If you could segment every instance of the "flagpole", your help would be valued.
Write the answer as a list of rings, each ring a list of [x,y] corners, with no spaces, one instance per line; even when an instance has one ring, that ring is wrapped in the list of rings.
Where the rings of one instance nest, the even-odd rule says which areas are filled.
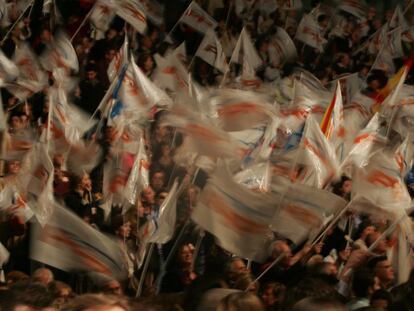
[[[163,267],[162,267],[157,279],[156,284],[157,287],[156,292],[158,295],[161,289],[161,283],[164,276],[166,272],[166,269],[177,249],[179,244],[180,243],[185,232],[190,223],[189,217],[181,229],[166,259],[163,264]]]
[[[143,286],[148,269],[151,257],[152,257],[152,255],[155,243],[151,243],[146,259],[141,275],[137,291],[136,292],[135,298],[141,297]]]
[[[29,7],[34,5],[34,1],[36,0],[32,0],[27,6],[20,16],[17,19],[12,25],[5,35],[0,43],[0,46],[2,46],[9,35],[15,27],[20,21],[24,16],[26,12],[29,8]]]
[[[195,1],[192,1],[183,13],[178,20],[173,26],[166,36],[165,35],[164,41],[166,41],[170,36],[176,28],[180,22],[182,18],[186,13],[193,3]]]
[[[337,215],[333,218],[329,224],[317,237],[311,245],[312,247],[316,245],[323,237],[336,223],[339,218],[346,212],[353,202],[353,200],[351,200]]]
[[[204,230],[200,230],[196,243],[196,245],[193,254],[193,258],[191,267],[193,271],[194,269],[198,255],[199,251],[200,250],[202,241],[205,235],[205,231]]]
[[[411,0],[406,7],[403,12],[403,15],[405,15],[409,9],[414,3],[414,0]]]
[[[287,255],[284,253],[282,253],[261,273],[258,277],[251,282],[250,283],[245,290],[245,291],[249,291],[248,290],[251,284],[253,284],[257,282],[271,269]]]
[[[89,18],[93,12],[94,9],[96,5],[95,3],[93,6],[84,18],[79,26],[76,30],[74,34],[72,36],[70,40],[71,44],[72,43],[74,39],[85,24],[86,22]]]

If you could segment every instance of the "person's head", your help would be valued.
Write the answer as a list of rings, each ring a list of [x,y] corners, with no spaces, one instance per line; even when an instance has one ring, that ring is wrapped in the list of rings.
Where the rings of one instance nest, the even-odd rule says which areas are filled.
[[[280,304],[283,302],[286,289],[286,286],[280,283],[275,282],[272,282],[265,284],[262,291],[261,297],[266,307],[268,307],[272,306],[276,304]]]
[[[86,294],[77,297],[66,304],[59,310],[64,311],[129,311],[129,307],[126,301],[122,297],[99,294]]]
[[[21,162],[18,160],[8,160],[6,164],[6,174],[9,175],[15,175],[19,173],[21,168]]]
[[[177,256],[178,263],[182,266],[189,266],[192,264],[193,256],[193,252],[194,250],[192,245],[190,244],[183,244],[179,249]]]
[[[96,65],[91,63],[92,64],[88,64],[85,69],[85,76],[87,80],[91,81],[96,79],[97,75],[97,70]]]
[[[18,282],[25,281],[29,281],[30,279],[29,275],[23,272],[15,270],[14,270],[7,273],[6,278],[6,282],[9,287]]]
[[[166,176],[165,172],[161,169],[158,169],[152,173],[151,180],[151,187],[157,192],[161,191],[164,188],[166,180]]]
[[[352,284],[352,289],[355,296],[359,298],[369,298],[376,290],[380,289],[379,279],[376,276],[374,272],[369,269],[365,268],[360,268],[355,271],[353,275]]]
[[[249,271],[244,262],[241,258],[237,257],[233,257],[229,259],[229,260],[226,264],[225,270],[225,274],[226,278],[229,282],[234,284],[236,281],[240,276],[241,275],[245,273],[248,273]]]
[[[46,268],[40,268],[36,270],[35,270],[32,277],[33,281],[36,282],[43,283],[41,284],[47,285],[53,281],[54,280],[54,276],[51,270]]]
[[[333,193],[334,193],[342,197],[345,197],[351,193],[352,187],[352,181],[349,177],[345,176],[342,176],[340,181],[337,183],[333,185]]]
[[[112,47],[110,47],[106,50],[105,55],[105,59],[107,62],[111,62],[115,56],[116,54],[116,49]]]
[[[373,250],[371,251],[377,254],[381,255],[385,254],[388,248],[387,242],[385,238],[380,238],[382,239],[378,240],[381,236],[381,233],[377,231],[374,231],[366,236],[366,240],[365,240],[367,247],[369,247],[375,243],[377,243]],[[378,241],[378,242],[375,241],[379,240]]]
[[[242,273],[237,279],[234,285],[234,289],[251,292],[257,295],[259,291],[259,283],[256,281],[255,283],[255,277],[249,273]]]
[[[65,158],[63,154],[61,153],[56,153],[53,157],[53,164],[55,168],[57,168],[61,169],[63,166],[65,162]]]
[[[131,225],[130,221],[123,219],[125,218],[121,215],[117,215],[112,221],[112,229],[116,236],[122,239],[125,239],[129,237],[131,233]]]
[[[141,194],[142,198],[142,202],[145,208],[146,207],[153,205],[155,202],[155,193],[152,187],[150,186],[145,188],[144,188]]]
[[[106,294],[106,295],[110,294],[111,295],[123,295],[123,291],[120,282],[114,279],[113,279],[104,283],[102,287],[102,293]]]
[[[137,62],[138,66],[146,73],[150,73],[154,68],[154,60],[151,54],[147,53],[144,53],[140,55]]]
[[[91,191],[92,189],[92,182],[88,173],[84,172],[81,176],[76,176],[73,180],[75,189],[77,189],[85,191]]]
[[[71,298],[73,298],[74,294],[71,287],[67,284],[63,282],[59,281],[54,281],[48,284],[48,289],[55,299],[62,299],[63,301],[67,301]]]
[[[325,298],[309,297],[301,300],[296,303],[291,310],[294,311],[318,311],[322,310],[337,311],[345,311],[348,309],[343,304],[338,301],[331,298]]]
[[[375,291],[372,295],[370,301],[371,306],[375,308],[378,308],[378,310],[388,310],[391,305],[393,301],[391,293],[386,290],[382,289]]]
[[[265,309],[263,304],[257,296],[252,293],[246,292],[237,293],[231,294],[222,299],[216,311],[264,311]]]
[[[8,300],[5,304],[3,303],[1,307],[2,310],[11,310],[15,311],[32,310],[43,310],[41,311],[51,310],[54,299],[53,295],[49,291],[47,286],[41,283],[35,282],[19,282],[11,286],[8,292]]]
[[[387,256],[379,256],[373,258],[369,260],[368,265],[369,269],[370,267],[375,274],[375,275],[379,280],[382,288],[388,289],[393,282],[395,277],[393,268],[392,267],[391,263],[388,259]]]
[[[273,260],[277,259],[277,258],[283,254],[283,256],[281,260],[280,258],[279,265],[279,266],[284,267],[289,267],[291,266],[292,252],[291,248],[287,242],[283,240],[276,240],[272,245],[272,249],[271,256]]]

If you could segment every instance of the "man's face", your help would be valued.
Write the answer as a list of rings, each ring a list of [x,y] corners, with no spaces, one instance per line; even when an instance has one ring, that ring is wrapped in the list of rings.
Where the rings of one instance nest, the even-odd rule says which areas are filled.
[[[388,283],[393,281],[394,279],[394,271],[391,264],[389,260],[385,260],[378,263],[377,264],[375,270],[376,275],[382,284],[383,283]]]
[[[97,75],[96,71],[90,70],[91,71],[87,71],[86,74],[86,78],[89,80],[93,80],[95,79]]]

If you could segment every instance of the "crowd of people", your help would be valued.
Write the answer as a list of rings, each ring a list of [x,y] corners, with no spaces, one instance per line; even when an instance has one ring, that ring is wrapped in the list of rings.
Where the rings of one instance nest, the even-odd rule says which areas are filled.
[[[407,89],[414,82],[410,64],[413,42],[410,31],[414,24],[414,6],[409,0],[397,6],[385,3],[378,12],[378,1],[371,1],[357,17],[352,5],[358,6],[359,1],[289,1],[209,0],[193,1],[218,23],[214,31],[230,66],[227,73],[196,55],[205,34],[179,21],[192,1],[137,1],[163,9],[161,23],[147,17],[147,29],[141,34],[119,16],[113,17],[104,31],[89,19],[92,8],[112,1],[91,0],[19,1],[0,1],[2,34],[1,51],[21,69],[29,61],[35,71],[25,81],[19,76],[11,81],[4,75],[6,64],[2,55],[1,96],[4,115],[0,115],[1,144],[0,213],[0,257],[1,263],[0,310],[229,310],[412,310],[414,306],[414,280],[412,240],[398,236],[400,225],[376,210],[372,213],[361,209],[333,215],[317,228],[318,233],[297,241],[274,231],[266,260],[260,262],[232,253],[221,241],[220,234],[204,228],[191,218],[200,196],[213,173],[206,167],[186,158],[178,150],[186,143],[186,135],[164,120],[171,107],[154,104],[136,120],[129,119],[121,130],[111,118],[119,114],[115,89],[123,89],[114,83],[118,76],[109,74],[114,64],[121,59],[125,41],[129,42],[128,52],[145,77],[176,102],[198,100],[184,97],[180,88],[170,89],[160,80],[162,63],[184,43],[184,60],[181,65],[188,69],[191,82],[205,95],[227,87],[270,98],[269,103],[278,107],[281,118],[295,115],[287,112],[298,100],[317,102],[300,116],[305,120],[308,114],[324,115],[335,89],[335,81],[348,76],[354,77],[357,92],[343,89],[343,106],[362,112],[355,135],[371,122],[372,108],[351,101],[358,95],[374,106],[389,85],[398,88],[399,67],[406,68],[404,79]],[[32,169],[40,163],[47,168],[49,160],[53,170],[51,187],[53,200],[69,210],[90,227],[111,237],[120,247],[127,277],[119,279],[115,276],[96,279],[89,274],[98,264],[90,257],[90,271],[55,265],[32,256],[34,228],[48,224],[47,207],[39,213],[43,196],[32,188],[31,175],[46,175]],[[63,79],[43,59],[62,30],[70,39],[77,56],[78,69],[70,68]],[[176,218],[170,238],[162,243],[146,244],[144,240],[149,220],[157,219],[173,192],[176,196]],[[346,202],[351,202],[355,191],[353,180],[357,173],[344,170],[338,178],[329,177],[315,188],[328,190]],[[246,30],[262,63],[251,71],[248,62],[236,61],[233,53],[242,29]],[[274,128],[273,135],[279,134],[269,158],[273,166],[271,179],[276,180],[284,174],[279,171],[281,145],[286,145],[302,125],[292,128]],[[302,40],[298,30],[305,15],[312,17],[317,25],[319,39],[326,41],[320,48]],[[51,100],[58,84],[69,104],[78,111],[75,117],[54,115]],[[377,143],[393,147],[410,135],[410,117],[392,116],[403,120],[398,129],[392,128],[389,141]],[[411,173],[412,151],[406,151],[401,165],[403,201],[405,192],[413,194]],[[294,42],[294,53],[276,54],[273,39],[283,30]],[[399,28],[400,55],[390,57],[387,35]],[[293,84],[305,76],[311,92],[296,95]],[[139,152],[146,154],[138,164],[143,177],[139,182],[131,177]],[[109,93],[115,100],[110,113],[101,107]],[[405,261],[396,256],[394,250],[402,245],[407,242]],[[30,49],[35,58],[23,60],[15,55]],[[234,215],[226,214],[242,227],[251,223]],[[306,168],[307,162],[295,173],[299,184]],[[139,183],[125,198],[131,179]],[[57,126],[55,119],[68,120],[66,128]],[[345,111],[345,129],[352,132],[351,124]],[[411,204],[403,214],[411,221]],[[43,79],[47,82],[34,91],[34,85]],[[199,132],[202,140],[211,134]],[[382,119],[381,127],[392,127]],[[73,128],[84,129],[80,136]],[[164,224],[154,221],[159,230]],[[181,186],[172,191],[176,181]],[[55,256],[47,252],[42,258]]]

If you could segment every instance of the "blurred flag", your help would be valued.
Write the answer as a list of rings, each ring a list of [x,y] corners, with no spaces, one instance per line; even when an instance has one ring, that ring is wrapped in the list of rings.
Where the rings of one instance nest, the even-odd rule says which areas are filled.
[[[124,197],[132,204],[135,204],[137,198],[143,189],[149,186],[149,175],[150,163],[146,151],[143,136],[139,140],[139,150],[135,158],[134,163],[123,192]]]
[[[312,116],[309,116],[306,122],[302,139],[302,144],[303,152],[299,159],[300,163],[304,164],[307,169],[301,175],[302,183],[320,189],[324,188],[339,177],[339,163],[334,149],[322,132],[318,124]]]
[[[337,8],[351,14],[360,19],[363,19],[366,15],[368,11],[368,7],[364,0],[341,0],[343,1],[339,1]]]
[[[272,171],[269,162],[261,162],[263,163],[254,164],[239,172],[234,176],[234,180],[238,183],[243,185],[252,190],[260,192],[268,192],[270,189],[271,175]]]
[[[255,70],[262,66],[263,62],[258,53],[245,27],[244,27],[241,32],[231,57],[229,63],[237,63],[242,65],[246,62]]]
[[[178,180],[176,179],[173,185],[159,208],[158,214],[156,218],[154,219],[156,227],[155,231],[150,237],[148,241],[150,243],[157,243],[164,244],[171,240],[174,234],[175,230],[177,207],[177,203],[178,197],[182,191],[182,187],[178,185]]]
[[[164,15],[164,7],[158,1],[150,0],[137,0],[137,4],[139,7],[145,14],[151,22],[158,26],[159,26],[163,25],[164,21],[163,17]]]
[[[302,0],[286,0],[285,2],[284,0],[284,4],[282,8],[282,9],[287,10],[299,10],[303,8]]]
[[[264,261],[269,255],[267,252],[270,241],[271,234],[269,228],[270,222],[275,212],[275,207],[272,197],[268,194],[252,191],[234,181],[226,168],[220,167],[207,182],[200,195],[198,203],[191,216],[194,222],[214,235],[218,241],[219,245],[231,253],[244,258],[248,258],[260,262]]]
[[[272,37],[269,43],[269,57],[272,63],[275,67],[282,65],[286,63],[290,63],[295,61],[297,57],[297,52],[296,47],[293,41],[287,32],[281,27],[277,27],[277,31]]]
[[[12,94],[22,100],[26,99],[27,97],[44,89],[48,83],[48,78],[46,74],[41,67],[34,52],[32,50],[29,45],[23,43],[16,47],[15,53],[12,60],[15,63],[19,70],[19,75],[17,79],[13,84],[9,84],[7,88]]]
[[[213,29],[209,29],[206,33],[201,43],[196,52],[195,56],[197,56],[206,62],[220,71],[225,72],[228,66],[224,52],[220,42],[215,33]]]
[[[144,34],[147,28],[147,19],[145,14],[138,5],[135,0],[124,0],[115,2],[116,15],[117,14],[137,30],[139,33]]]
[[[19,70],[15,63],[9,59],[8,59],[4,53],[0,51],[0,86],[4,86],[4,83],[9,82],[11,82],[18,77],[19,73]]]
[[[282,201],[279,208],[274,217],[271,224],[271,229],[286,238],[290,239],[297,245],[309,238],[313,239],[320,229],[327,217],[334,214],[346,206],[347,201],[329,191],[318,189],[304,185],[296,184],[291,184],[287,190],[286,194],[282,196]]]
[[[319,26],[317,22],[311,15],[305,14],[302,19],[297,29],[295,39],[300,41],[322,52],[327,41],[324,39]]]
[[[215,29],[218,25],[216,21],[206,12],[194,1],[192,1],[186,10],[183,14],[178,22],[181,22],[186,24],[198,31],[202,33],[206,33],[210,29]]]
[[[43,229],[35,225],[31,246],[31,259],[38,261],[68,272],[76,272],[81,271],[87,273],[101,281],[114,278],[120,280],[124,280],[127,275],[127,264],[122,255],[121,244],[116,242],[111,238],[98,231],[71,212],[55,203],[53,215]]]
[[[72,70],[76,72],[79,70],[79,65],[78,61],[77,54],[70,41],[66,34],[62,31],[59,31],[53,38],[51,46],[41,55],[40,60],[41,65],[48,71],[52,72],[56,68],[63,68],[67,70],[67,71]]]
[[[93,26],[102,31],[107,31],[109,28],[112,21],[116,14],[115,11],[115,6],[112,0],[98,0],[92,9],[93,10],[89,18],[90,18],[91,22]]]
[[[392,18],[389,22],[389,27],[390,29],[394,29],[398,27],[401,27],[401,31],[402,29],[403,31],[409,28],[409,25],[406,19],[405,18],[403,13],[399,4],[396,5]]]

